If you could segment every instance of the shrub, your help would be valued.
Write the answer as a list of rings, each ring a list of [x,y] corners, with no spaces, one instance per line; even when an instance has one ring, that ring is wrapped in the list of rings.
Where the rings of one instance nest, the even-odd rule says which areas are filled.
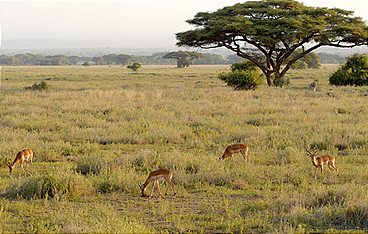
[[[11,186],[11,189],[6,193],[10,197],[19,197],[27,199],[43,199],[56,198],[54,199],[68,198],[87,195],[92,193],[93,189],[92,184],[81,176],[76,174],[70,173],[64,173],[48,174],[41,174],[43,175],[32,176],[28,178],[22,183],[18,186]]]
[[[104,168],[111,168],[111,165],[113,165],[112,159],[106,157],[104,158],[93,157],[87,156],[85,157],[83,157],[77,160],[77,163],[76,172],[82,174],[82,175],[93,174],[99,174],[103,167]]]
[[[127,68],[132,70],[135,71],[137,71],[140,67],[141,69],[141,64],[139,62],[135,62],[133,63],[128,65]]]
[[[246,63],[237,63],[232,65],[231,68],[232,71],[227,73],[222,73],[219,75],[219,79],[223,80],[228,85],[234,87],[235,90],[248,90],[257,88],[263,81],[264,80],[264,76],[260,70],[254,65],[249,62],[244,62]]]
[[[221,73],[218,78],[224,81],[230,86],[234,87],[235,90],[241,90],[246,89],[244,90],[254,89],[258,87],[263,81],[264,80],[264,76],[257,66],[255,66],[252,62],[248,61],[247,62],[243,62],[237,63],[231,65],[231,72],[227,73]]]
[[[120,192],[135,193],[139,193],[138,185],[144,182],[146,178],[146,175],[142,176],[137,173],[134,169],[121,167],[119,168],[108,169],[110,170],[103,169],[101,173],[97,176],[94,176],[94,185],[97,191],[103,193]]]
[[[342,86],[351,85],[359,86],[368,85],[368,54],[363,54],[365,55],[353,55],[352,57],[348,58],[347,62],[338,69],[329,79],[330,84],[338,86]]]
[[[84,61],[82,65],[85,66],[90,66],[89,62],[87,61],[85,61],[85,63]]]
[[[44,81],[40,81],[42,82],[37,82],[35,83],[31,86],[25,88],[25,89],[30,90],[40,90],[40,91],[48,89],[50,86]]]

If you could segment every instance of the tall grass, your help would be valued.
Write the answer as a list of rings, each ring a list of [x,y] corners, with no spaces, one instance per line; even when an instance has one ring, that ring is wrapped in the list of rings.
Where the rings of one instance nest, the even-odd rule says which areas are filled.
[[[367,100],[365,87],[333,87],[328,85],[328,77],[337,67],[326,66],[322,69],[291,71],[288,75],[292,83],[285,89],[263,86],[256,90],[243,92],[234,91],[216,78],[219,72],[227,70],[228,66],[197,66],[181,69],[165,66],[144,66],[136,74],[122,67],[93,66],[89,67],[3,67],[0,115],[0,151],[3,161],[12,160],[20,149],[27,146],[35,150],[34,162],[25,176],[17,166],[11,176],[4,165],[1,170],[0,177],[1,198],[0,209],[3,219],[0,226],[3,232],[143,232],[151,231],[170,232],[307,232],[368,231],[366,206],[368,199],[366,194],[368,174],[367,163],[368,141]],[[151,171],[159,168],[173,169],[178,192],[178,197],[141,199],[138,183],[142,183]],[[324,174],[313,178],[314,168],[305,151],[306,146],[317,149],[319,154],[335,154],[340,176],[325,170]],[[250,163],[246,163],[239,154],[226,161],[218,161],[227,145],[239,142],[250,144]],[[42,92],[23,89],[46,78],[50,87]],[[320,86],[317,92],[308,92],[307,85],[318,76]],[[17,213],[26,221],[12,218]]]

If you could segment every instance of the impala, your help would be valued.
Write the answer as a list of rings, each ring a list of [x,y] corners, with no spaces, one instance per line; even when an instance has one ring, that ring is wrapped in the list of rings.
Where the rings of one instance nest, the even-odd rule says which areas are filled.
[[[241,153],[244,159],[244,160],[249,161],[248,155],[249,147],[247,144],[235,144],[228,146],[223,154],[219,159],[223,159],[231,157],[236,153]]]
[[[152,197],[155,188],[157,188],[161,198],[161,193],[159,185],[159,180],[164,180],[166,184],[166,191],[165,195],[167,195],[168,189],[170,186],[172,189],[174,197],[176,194],[175,188],[175,184],[172,182],[173,172],[168,169],[158,169],[158,170],[151,172],[145,182],[141,185],[139,185],[142,195],[142,197],[146,197],[145,192],[149,184],[151,183],[153,184],[152,189],[151,195],[148,197]]]
[[[27,148],[25,148],[18,152],[17,156],[11,164],[7,163],[6,164],[9,168],[11,174],[13,170],[16,165],[16,164],[20,163],[21,169],[23,173],[24,171],[23,164],[25,160],[26,164],[26,172],[28,169],[28,160],[32,165],[33,152],[31,149]]]
[[[305,150],[310,154],[307,156],[311,157],[312,163],[315,167],[314,179],[315,178],[316,178],[317,169],[320,168],[321,174],[323,174],[323,166],[326,165],[327,165],[330,170],[331,171],[335,170],[338,177],[338,170],[335,164],[336,158],[333,156],[329,155],[319,156],[316,154],[318,152],[312,153],[307,149]]]
[[[313,82],[309,84],[308,89],[314,91],[315,92],[317,88],[317,80],[313,81]]]

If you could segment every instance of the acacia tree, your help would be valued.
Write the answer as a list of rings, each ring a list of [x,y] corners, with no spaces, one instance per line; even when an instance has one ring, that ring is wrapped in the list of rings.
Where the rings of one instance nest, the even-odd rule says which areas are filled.
[[[353,47],[367,44],[368,38],[368,27],[360,17],[354,17],[352,11],[334,8],[332,9],[306,6],[294,0],[265,0],[261,1],[249,1],[220,9],[214,12],[198,12],[193,19],[187,20],[189,24],[196,26],[193,30],[177,33],[178,46],[200,47],[206,49],[211,48],[224,47],[234,52],[239,56],[250,60],[262,70],[266,77],[269,86],[282,84],[284,75],[298,59],[322,46],[345,47]],[[294,56],[284,65],[282,64],[299,48],[303,48],[300,53]]]
[[[177,66],[178,68],[189,67],[189,66],[194,58],[195,59],[201,57],[201,54],[196,52],[186,51],[178,51],[174,52],[171,52],[163,56],[163,58],[170,59],[176,59],[177,61]]]

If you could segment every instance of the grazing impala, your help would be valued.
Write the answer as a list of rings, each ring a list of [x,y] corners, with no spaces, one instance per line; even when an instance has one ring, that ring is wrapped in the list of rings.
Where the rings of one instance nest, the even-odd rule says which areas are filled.
[[[248,155],[249,147],[247,144],[235,144],[228,146],[223,154],[219,159],[223,159],[228,158],[233,156],[233,154],[237,153],[241,153],[244,159],[244,160],[249,161]]]
[[[32,165],[33,152],[31,149],[27,148],[23,149],[24,150],[19,151],[16,157],[13,162],[14,163],[8,164],[10,163],[6,163],[6,164],[9,168],[11,174],[13,170],[16,165],[16,164],[20,163],[21,168],[22,172],[24,172],[23,165],[24,161],[26,161],[26,172],[28,169],[28,160]]]
[[[338,174],[338,170],[335,164],[336,158],[333,156],[328,155],[320,156],[316,155],[317,151],[315,153],[311,153],[307,148],[306,151],[310,154],[307,156],[311,157],[312,163],[315,167],[314,179],[315,178],[316,178],[317,169],[320,168],[321,174],[323,174],[323,166],[326,165],[327,165],[330,170],[331,171],[336,170],[337,176]]]
[[[150,183],[153,183],[151,195],[148,197],[152,197],[154,191],[157,186],[157,188],[158,190],[161,197],[161,193],[159,185],[159,180],[164,180],[167,186],[165,195],[167,195],[168,189],[170,186],[172,189],[174,197],[176,195],[175,186],[175,185],[171,180],[173,176],[173,172],[168,169],[158,169],[158,170],[151,172],[146,180],[144,184],[138,186],[141,188],[142,197],[145,197],[145,191]]]

